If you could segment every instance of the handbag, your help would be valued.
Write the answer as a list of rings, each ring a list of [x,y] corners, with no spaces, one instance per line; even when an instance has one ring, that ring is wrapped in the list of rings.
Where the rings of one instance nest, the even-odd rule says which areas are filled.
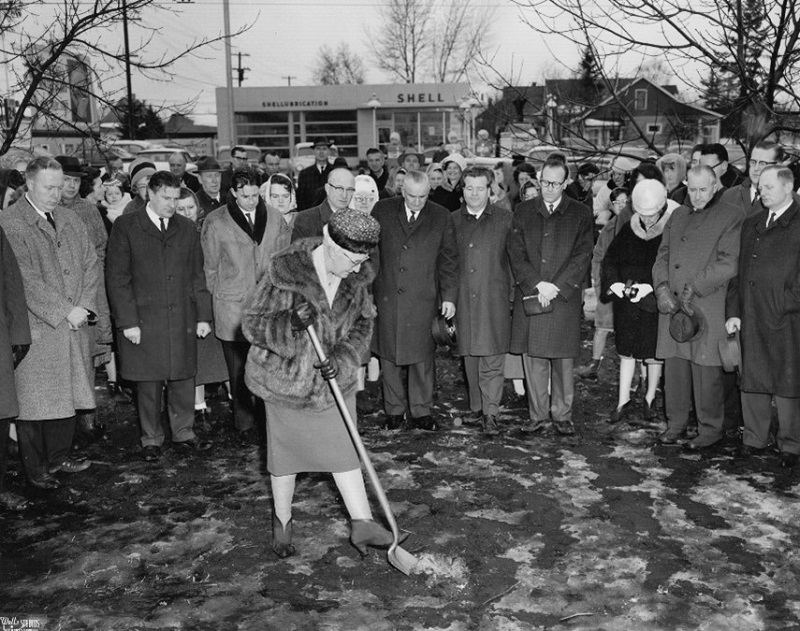
[[[524,311],[526,316],[531,316],[553,312],[553,307],[552,302],[548,304],[545,308],[538,299],[539,295],[536,293],[522,298]]]

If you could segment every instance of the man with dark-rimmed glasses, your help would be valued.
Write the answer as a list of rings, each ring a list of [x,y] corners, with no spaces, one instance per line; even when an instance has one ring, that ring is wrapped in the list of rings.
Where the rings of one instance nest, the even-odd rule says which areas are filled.
[[[329,172],[325,186],[326,198],[320,205],[301,211],[295,219],[292,235],[292,241],[302,238],[314,236],[321,236],[323,226],[328,223],[333,213],[341,211],[347,208],[355,191],[355,177],[349,169],[343,168],[336,168]]]

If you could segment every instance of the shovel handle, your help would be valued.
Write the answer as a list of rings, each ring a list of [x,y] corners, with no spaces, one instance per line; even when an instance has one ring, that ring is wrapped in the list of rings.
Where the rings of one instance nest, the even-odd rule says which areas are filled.
[[[336,379],[334,378],[328,381],[334,397],[347,427],[360,458],[368,474],[393,535],[394,540],[390,549],[390,555],[398,545],[399,539],[399,530],[387,498],[367,451],[363,444],[356,425],[351,416]],[[327,358],[313,325],[309,325],[307,331],[320,362],[324,362]]]

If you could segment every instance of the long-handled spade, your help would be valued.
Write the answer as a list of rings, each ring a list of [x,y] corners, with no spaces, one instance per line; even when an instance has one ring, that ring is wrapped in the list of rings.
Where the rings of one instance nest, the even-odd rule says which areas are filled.
[[[412,568],[417,564],[417,559],[410,553],[399,546],[399,530],[387,498],[359,434],[356,426],[351,416],[336,379],[330,379],[329,384],[339,409],[361,460],[366,469],[393,535],[393,541],[388,550],[388,561],[396,568],[405,574],[410,575]],[[313,325],[308,326],[307,331],[321,363],[327,359]]]

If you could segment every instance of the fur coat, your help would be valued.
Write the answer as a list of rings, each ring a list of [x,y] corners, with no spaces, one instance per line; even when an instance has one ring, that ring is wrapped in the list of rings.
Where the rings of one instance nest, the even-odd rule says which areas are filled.
[[[369,289],[375,275],[370,262],[363,263],[360,270],[341,280],[331,308],[327,300],[312,260],[312,251],[322,243],[322,238],[307,238],[295,242],[272,258],[267,274],[260,281],[252,301],[245,311],[242,325],[244,334],[251,344],[246,366],[246,383],[251,392],[268,401],[294,409],[324,410],[336,405],[329,386],[313,363],[319,360],[306,332],[292,330],[291,315],[296,305],[304,301],[309,303],[317,314],[315,329],[326,352],[334,357],[339,367],[338,383],[345,397],[354,393],[357,383],[357,372],[371,340],[375,310]]]

